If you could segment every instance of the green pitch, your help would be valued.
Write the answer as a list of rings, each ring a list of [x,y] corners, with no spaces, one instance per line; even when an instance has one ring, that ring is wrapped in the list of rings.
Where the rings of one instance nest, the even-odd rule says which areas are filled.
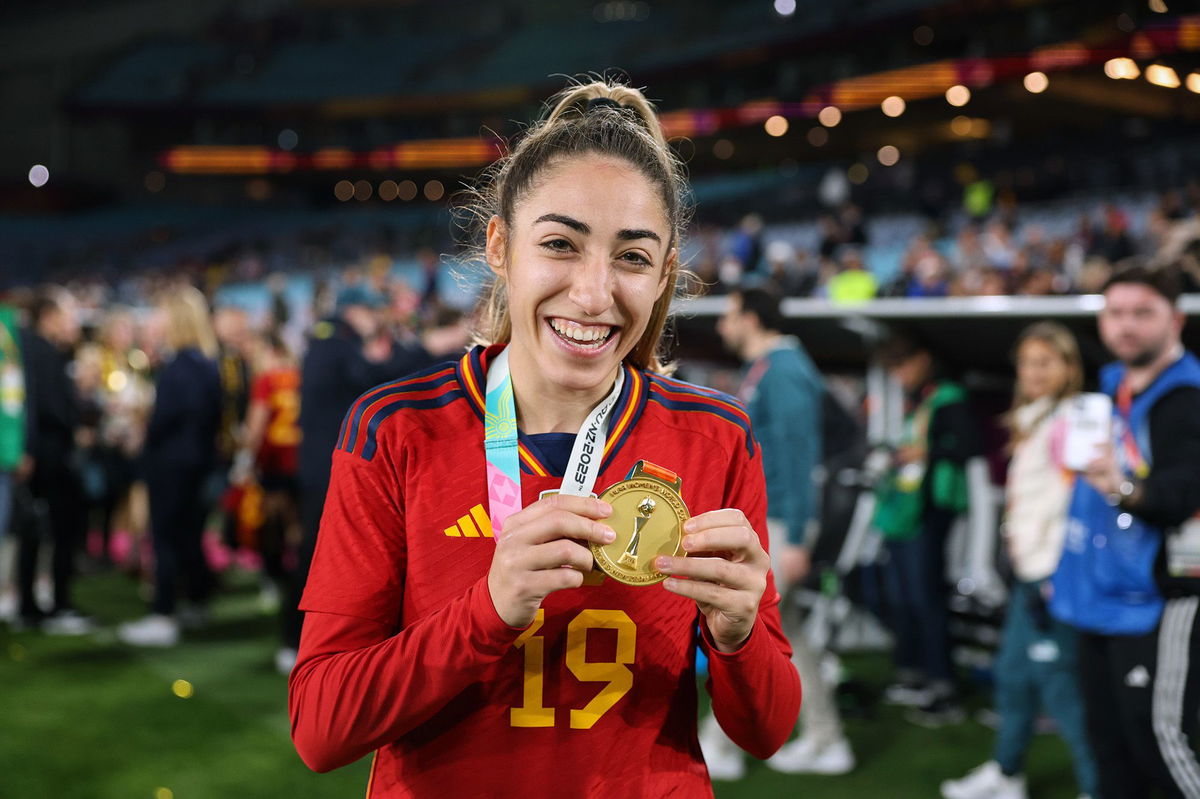
[[[214,607],[214,624],[172,650],[135,650],[115,642],[110,627],[144,612],[133,584],[122,576],[108,574],[83,578],[78,585],[78,604],[109,627],[109,633],[86,638],[52,638],[31,633],[11,634],[0,624],[0,795],[65,799],[227,799],[231,797],[310,799],[363,796],[370,759],[326,775],[312,774],[299,760],[288,738],[285,679],[273,671],[275,622],[259,609],[253,578],[243,575],[226,576],[227,589]],[[925,799],[936,796],[939,780],[959,775],[987,758],[992,732],[974,722],[935,732],[904,723],[900,710],[880,706],[846,723],[861,766],[849,776],[834,778],[779,775],[752,761],[747,778],[736,784],[717,783],[718,798],[795,797],[814,799],[854,796]],[[1077,795],[1064,744],[1052,736],[1038,737],[1029,763],[1030,793],[1036,799],[1069,799]],[[880,690],[887,676],[886,663],[879,655],[850,659],[850,670],[869,692]]]

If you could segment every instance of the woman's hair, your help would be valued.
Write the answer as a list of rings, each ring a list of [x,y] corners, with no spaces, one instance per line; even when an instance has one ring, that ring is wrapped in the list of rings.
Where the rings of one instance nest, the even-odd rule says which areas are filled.
[[[1028,341],[1038,341],[1048,346],[1067,366],[1067,375],[1063,385],[1052,399],[1055,400],[1047,410],[1046,415],[1052,413],[1059,400],[1075,395],[1082,390],[1084,378],[1082,360],[1078,344],[1074,336],[1065,326],[1057,322],[1043,321],[1028,326],[1019,336],[1014,351],[1014,357]],[[1023,432],[1018,429],[1016,416],[1021,409],[1035,400],[1022,394],[1019,379],[1015,386],[1012,406],[1003,419],[1003,424],[1011,433],[1014,445],[1020,438]]]
[[[482,243],[488,221],[495,215],[511,231],[515,209],[545,171],[575,156],[598,155],[620,159],[638,169],[658,190],[671,231],[668,249],[681,250],[681,239],[690,215],[689,195],[683,165],[667,143],[653,107],[640,91],[608,79],[572,85],[550,100],[548,114],[528,129],[516,146],[484,173],[480,185],[469,193],[465,210],[474,224],[474,257],[483,258]],[[679,282],[681,267],[678,261],[667,276],[666,288],[654,305],[647,327],[627,358],[638,368],[664,372],[660,341]],[[481,303],[478,341],[487,344],[509,341],[512,328],[505,280],[495,278]]]
[[[166,333],[168,346],[177,351],[188,348],[196,348],[209,358],[216,358],[218,351],[217,340],[213,329],[207,301],[199,290],[191,286],[184,286],[172,289],[165,293],[161,301],[161,306],[166,314]]]

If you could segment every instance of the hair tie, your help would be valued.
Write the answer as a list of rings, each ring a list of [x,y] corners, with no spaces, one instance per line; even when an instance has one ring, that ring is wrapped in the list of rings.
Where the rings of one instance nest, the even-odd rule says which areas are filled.
[[[605,107],[611,107],[620,111],[626,109],[619,102],[607,97],[596,97],[589,100],[586,107],[586,112],[590,112],[598,108]]]

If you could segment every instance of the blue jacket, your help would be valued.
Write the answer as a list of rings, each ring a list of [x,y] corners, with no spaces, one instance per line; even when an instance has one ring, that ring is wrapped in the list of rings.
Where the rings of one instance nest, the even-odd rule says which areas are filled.
[[[742,398],[746,403],[753,428],[762,448],[768,500],[768,516],[786,521],[789,543],[804,544],[805,528],[817,512],[816,489],[811,473],[820,464],[822,455],[822,404],[824,385],[819,372],[798,341],[789,337],[765,356],[765,370]],[[756,363],[750,367],[748,380],[753,380],[757,369],[764,367]]]
[[[155,391],[155,403],[148,426],[142,456],[147,474],[156,474],[163,470],[201,472],[211,469],[216,459],[222,397],[221,385],[216,363],[194,347],[178,351],[162,368],[157,377]]]
[[[1059,620],[1088,631],[1110,635],[1135,635],[1147,633],[1156,627],[1163,609],[1163,599],[1155,580],[1155,566],[1165,531],[1107,503],[1107,499],[1083,480],[1077,478],[1070,505],[1063,554],[1053,580],[1052,614]],[[1200,387],[1200,361],[1187,352],[1133,400],[1128,422],[1114,411],[1113,436],[1115,450],[1123,472],[1132,474],[1122,446],[1122,434],[1128,424],[1144,462],[1152,464],[1148,416],[1155,403],[1168,393],[1183,386]],[[1111,364],[1101,371],[1101,390],[1114,398],[1126,371],[1123,364]]]

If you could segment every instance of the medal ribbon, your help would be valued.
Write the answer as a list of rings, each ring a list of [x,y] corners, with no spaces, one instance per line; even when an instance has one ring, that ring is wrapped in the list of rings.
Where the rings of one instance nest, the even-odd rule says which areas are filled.
[[[495,537],[500,537],[506,519],[521,508],[521,478],[519,460],[518,431],[508,354],[507,348],[498,354],[488,368],[486,388],[485,431],[485,448],[490,519]],[[612,391],[587,416],[576,437],[559,493],[578,496],[591,494],[597,478],[607,436],[611,411],[624,387],[624,368],[619,368]]]

